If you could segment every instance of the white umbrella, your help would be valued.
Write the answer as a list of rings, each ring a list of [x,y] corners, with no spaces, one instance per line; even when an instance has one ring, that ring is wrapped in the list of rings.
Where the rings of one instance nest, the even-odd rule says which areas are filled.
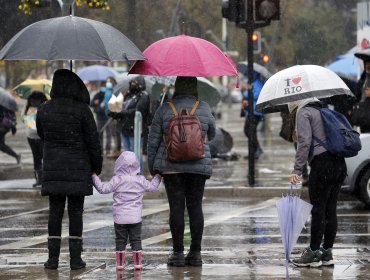
[[[278,72],[269,78],[263,86],[256,104],[256,111],[266,113],[268,113],[280,111],[287,107],[287,103],[312,97],[316,97],[319,99],[323,99],[337,95],[347,94],[345,95],[353,96],[353,94],[339,76],[329,69],[315,65],[297,65]]]

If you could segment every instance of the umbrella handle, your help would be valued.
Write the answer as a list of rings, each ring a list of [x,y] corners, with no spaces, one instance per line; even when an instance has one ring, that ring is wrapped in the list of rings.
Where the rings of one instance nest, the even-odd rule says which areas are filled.
[[[296,187],[297,190],[298,188],[297,184],[291,184],[290,185],[290,196],[294,195],[293,194],[293,185]]]

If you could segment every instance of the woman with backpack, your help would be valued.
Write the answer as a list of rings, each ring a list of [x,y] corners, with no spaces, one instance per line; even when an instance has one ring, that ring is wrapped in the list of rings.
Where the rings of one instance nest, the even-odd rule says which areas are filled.
[[[173,252],[169,257],[167,264],[173,266],[182,266],[186,265],[202,266],[201,251],[201,245],[204,223],[202,201],[205,183],[212,173],[212,162],[208,143],[215,135],[215,120],[207,103],[202,101],[198,102],[197,81],[196,77],[177,77],[175,84],[175,92],[171,102],[165,103],[158,108],[154,116],[148,138],[148,160],[149,170],[152,175],[159,174],[163,177],[170,208],[170,216],[169,221],[173,244]],[[190,251],[184,259],[184,215],[185,205],[189,214],[191,238]],[[195,160],[183,160],[189,157],[179,146],[175,147],[170,142],[176,140],[176,132],[182,130],[180,134],[186,144],[190,144],[194,148],[189,150],[195,151]],[[180,122],[181,115],[190,122],[183,121],[177,128],[175,124]],[[189,135],[189,128],[194,124],[194,135]],[[200,138],[200,141],[192,143],[189,139]]]
[[[323,145],[327,139],[323,122],[320,110],[323,106],[317,98],[310,98],[288,103],[289,112],[296,114],[296,120],[295,124],[297,140],[297,149],[295,158],[294,169],[291,174],[290,179],[291,184],[296,185],[300,180],[304,165],[309,162],[311,169],[309,176],[309,195],[312,206],[311,237],[310,246],[303,251],[301,257],[292,261],[297,266],[310,266],[317,267],[323,265],[329,266],[334,264],[332,254],[332,250],[336,235],[337,229],[337,215],[336,211],[339,192],[346,175],[346,166],[344,157],[337,156],[329,152]],[[321,244],[323,238],[323,244]]]

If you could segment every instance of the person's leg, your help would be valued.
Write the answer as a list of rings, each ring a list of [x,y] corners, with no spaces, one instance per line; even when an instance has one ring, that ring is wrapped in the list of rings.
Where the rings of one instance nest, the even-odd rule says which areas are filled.
[[[35,187],[41,184],[42,178],[42,153],[43,155],[42,146],[42,141],[41,139],[37,139],[27,138],[27,140],[31,149],[33,157],[34,170],[34,174],[36,181],[34,185],[33,183],[33,187]]]
[[[129,226],[129,225],[122,224],[118,224],[114,223],[115,232],[116,240],[115,238],[116,244],[116,266],[117,270],[121,270],[124,268],[125,264],[125,251],[129,234],[128,230]]]
[[[82,236],[83,226],[83,218],[84,200],[84,196],[68,196],[68,204],[69,226],[69,242],[70,262],[70,266],[72,270],[82,268],[86,266],[86,263],[81,259],[81,255],[83,248],[83,240]]]
[[[123,146],[124,151],[132,151],[130,150],[131,146],[130,141],[130,136],[128,136],[124,134],[122,134],[122,138]]]
[[[185,224],[184,222],[185,200],[185,188],[184,183],[182,177],[183,174],[165,174],[163,177],[165,187],[169,204],[170,211],[170,215],[169,220],[171,233],[173,241],[173,247],[174,251],[178,252],[184,250],[183,241]]]
[[[201,251],[201,244],[204,226],[204,219],[202,207],[202,202],[206,177],[206,176],[195,174],[187,174],[187,180],[185,192],[186,200],[186,205],[189,217],[190,228],[191,236],[191,241],[190,250],[185,259],[186,265],[198,266],[202,266]]]
[[[19,163],[18,161],[19,155],[15,153],[13,149],[12,149],[7,145],[5,143],[5,136],[6,132],[1,131],[0,134],[0,151],[1,151],[17,159],[18,164]]]
[[[129,225],[123,224],[118,224],[114,223],[115,232],[116,240],[116,251],[125,251],[129,235],[129,231],[128,229]]]
[[[109,124],[108,124],[105,131],[106,133],[106,144],[105,148],[106,150],[106,154],[109,154],[111,150],[111,145],[113,133],[112,135],[112,123],[111,123]]]
[[[99,139],[102,149],[102,154],[104,154],[103,149],[104,145],[103,147],[104,141],[104,136],[105,132],[101,130],[105,123],[105,121],[97,120],[96,122],[97,126],[97,130],[99,134]]]
[[[323,248],[326,249],[332,248],[334,243],[337,231],[337,206],[338,196],[342,185],[346,175],[347,171],[346,165],[343,159],[335,160],[334,158],[333,163],[333,168],[332,172],[336,175],[336,177],[333,183],[333,187],[331,189],[327,203],[326,212],[326,224],[324,236]]]
[[[137,270],[142,269],[142,251],[141,234],[141,230],[142,224],[141,222],[136,224],[131,224],[129,228],[129,237],[130,243],[132,250],[134,265],[134,269]]]
[[[65,203],[66,197],[59,195],[53,195],[49,197],[49,209],[48,232],[48,260],[44,263],[44,267],[48,269],[54,269],[58,268],[60,251],[61,241],[61,236],[62,220],[64,212]]]
[[[183,243],[185,223],[184,222],[185,198],[184,181],[182,177],[183,174],[165,174],[163,177],[168,200],[170,209],[170,215],[169,219],[170,227],[173,243],[173,254],[169,258],[167,264],[175,266],[184,266],[185,262],[183,252],[184,248]]]
[[[191,236],[191,244],[190,249],[191,251],[200,252],[201,250],[201,244],[204,225],[204,219],[202,207],[202,202],[205,184],[206,180],[206,176],[201,175],[197,174],[184,174],[186,177],[185,195],[186,201],[186,205],[189,217]]]

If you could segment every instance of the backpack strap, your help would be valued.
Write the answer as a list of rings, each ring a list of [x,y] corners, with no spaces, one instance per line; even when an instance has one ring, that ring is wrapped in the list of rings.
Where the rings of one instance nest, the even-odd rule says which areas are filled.
[[[196,100],[196,101],[190,113],[190,115],[194,115],[195,112],[199,104],[199,100]]]
[[[172,110],[175,116],[178,116],[178,112],[177,112],[176,108],[172,102],[173,101],[169,101],[168,104]]]

